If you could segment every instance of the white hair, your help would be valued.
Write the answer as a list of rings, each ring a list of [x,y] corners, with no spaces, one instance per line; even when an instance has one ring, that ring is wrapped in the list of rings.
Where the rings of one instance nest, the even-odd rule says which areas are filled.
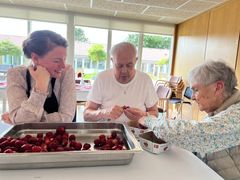
[[[237,85],[237,79],[235,73],[235,71],[225,63],[222,61],[214,61],[210,60],[196,67],[190,71],[189,76],[189,81],[190,85],[197,83],[204,85],[208,85],[212,83],[216,82],[220,80],[224,82],[225,90],[225,96],[228,97],[232,94],[234,90]]]
[[[136,55],[137,53],[136,47],[132,44],[128,42],[122,42],[120,43],[119,43],[115,45],[112,47],[110,52],[111,56],[114,56],[117,52],[121,51],[125,51],[125,49],[131,49]]]

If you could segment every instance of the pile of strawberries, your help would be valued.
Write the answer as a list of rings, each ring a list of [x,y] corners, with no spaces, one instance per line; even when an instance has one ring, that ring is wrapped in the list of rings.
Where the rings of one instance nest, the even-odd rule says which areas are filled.
[[[125,150],[124,143],[122,139],[118,136],[116,131],[112,131],[110,136],[107,136],[107,137],[103,134],[99,135],[98,139],[95,139],[94,142],[94,146],[96,149],[105,150]]]
[[[0,153],[14,153],[33,152],[47,152],[68,151],[72,151],[89,150],[91,147],[91,145],[87,143],[81,144],[81,142],[77,141],[76,140],[76,136],[73,134],[69,135],[69,134],[63,126],[57,128],[55,133],[51,132],[48,132],[44,135],[43,133],[39,133],[35,136],[28,134],[23,137],[14,138],[12,137],[4,137],[0,138]]]
[[[82,143],[76,140],[76,136],[73,134],[69,134],[63,126],[59,126],[54,133],[50,131],[43,134],[44,133],[39,133],[35,136],[28,134],[23,137],[14,138],[9,136],[10,137],[4,137],[0,138],[0,153],[14,153],[35,152],[49,152],[70,151],[74,151],[89,150],[91,147],[91,145],[87,143],[82,144]],[[118,136],[116,131],[112,131],[110,136],[106,136],[103,134],[99,135],[98,139],[94,139],[94,148],[98,150],[126,150],[123,140]]]

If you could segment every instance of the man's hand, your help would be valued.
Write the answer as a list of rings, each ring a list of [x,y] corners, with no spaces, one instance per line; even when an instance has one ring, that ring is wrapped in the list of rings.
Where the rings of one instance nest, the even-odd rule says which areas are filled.
[[[111,108],[106,110],[106,116],[108,119],[115,120],[121,116],[123,112],[124,111],[122,107],[115,105],[115,106]]]
[[[119,106],[115,105],[115,106],[109,108],[103,109],[100,108],[101,105],[93,102],[91,101],[87,101],[84,112],[84,120],[87,121],[95,121],[102,120],[106,119],[115,120],[121,116],[123,112],[123,108]]]
[[[144,116],[146,116],[146,112],[141,110],[137,108],[133,108],[129,107],[129,108],[124,109],[124,114],[131,120],[137,121]]]

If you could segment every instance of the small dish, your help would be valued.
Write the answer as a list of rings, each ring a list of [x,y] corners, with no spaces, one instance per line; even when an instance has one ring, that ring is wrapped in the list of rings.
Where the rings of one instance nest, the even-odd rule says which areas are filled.
[[[139,134],[139,138],[141,146],[143,149],[155,154],[159,154],[166,151],[166,150],[170,148],[169,147],[168,143],[166,143],[166,142],[162,140],[157,138],[152,131],[150,131],[145,133]]]
[[[138,141],[139,139],[139,135],[143,133],[149,132],[150,130],[146,128],[140,128],[140,126],[134,122],[133,121],[129,121],[127,124],[129,128],[136,138]]]

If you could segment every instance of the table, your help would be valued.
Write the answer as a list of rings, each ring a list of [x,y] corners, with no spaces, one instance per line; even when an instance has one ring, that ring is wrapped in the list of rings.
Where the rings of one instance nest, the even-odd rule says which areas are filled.
[[[6,91],[6,87],[1,87],[1,84],[0,87],[0,101],[2,101],[2,112],[6,112],[7,108],[7,102]]]
[[[84,85],[82,86],[76,85],[76,96],[77,102],[83,102],[87,100],[87,96],[92,87],[93,86],[86,85],[85,87]],[[6,86],[2,85],[2,87],[0,83],[0,98],[3,102],[3,112],[7,111],[6,110],[6,104],[7,100],[6,95]]]
[[[171,147],[171,149],[159,155],[152,154],[148,152],[144,151],[140,153],[135,154],[131,163],[127,165],[115,166],[82,167],[68,168],[39,169],[26,170],[0,170],[0,180],[11,180],[15,179],[34,180],[38,179],[41,180],[54,180],[52,179],[61,180],[65,179],[72,180],[84,179],[91,180],[102,180],[100,179],[109,180],[145,180],[147,179],[152,180],[156,179],[157,180],[203,180],[207,179],[214,180],[218,180],[222,179],[221,177],[195,156],[192,153],[177,147]]]
[[[77,102],[83,102],[87,101],[87,96],[92,87],[92,85],[84,85],[76,84],[76,96]]]

